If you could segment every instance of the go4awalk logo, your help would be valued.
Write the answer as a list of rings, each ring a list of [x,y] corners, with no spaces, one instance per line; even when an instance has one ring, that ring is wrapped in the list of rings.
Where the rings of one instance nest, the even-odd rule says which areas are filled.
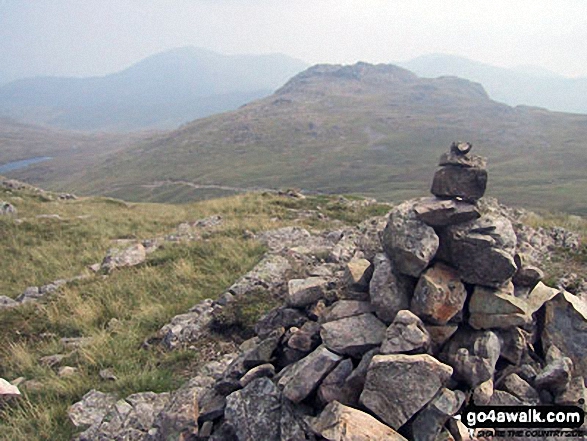
[[[584,422],[584,412],[579,406],[467,406],[462,413],[462,421],[467,427],[472,429],[479,428],[579,428]]]

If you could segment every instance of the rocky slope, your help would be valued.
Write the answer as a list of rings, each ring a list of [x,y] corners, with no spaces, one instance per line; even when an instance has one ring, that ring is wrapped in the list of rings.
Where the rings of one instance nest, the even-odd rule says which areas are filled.
[[[554,246],[579,247],[578,237],[559,229],[537,231],[519,223],[519,214],[483,197],[486,181],[485,160],[470,153],[470,144],[456,144],[442,157],[432,185],[433,197],[407,201],[393,208],[389,215],[363,222],[355,228],[312,234],[302,228],[281,228],[256,235],[270,251],[253,270],[234,283],[219,299],[204,301],[164,326],[148,345],[160,345],[170,351],[197,341],[212,330],[227,326],[227,311],[261,288],[281,295],[285,303],[269,312],[255,326],[256,335],[242,344],[239,351],[209,362],[180,389],[172,393],[139,393],[117,401],[115,396],[92,390],[69,410],[72,423],[85,430],[76,438],[80,440],[122,439],[151,440],[175,439],[228,440],[413,440],[468,439],[466,427],[455,417],[466,405],[585,405],[587,362],[584,353],[587,319],[587,305],[581,296],[541,283],[542,271],[535,265]]]

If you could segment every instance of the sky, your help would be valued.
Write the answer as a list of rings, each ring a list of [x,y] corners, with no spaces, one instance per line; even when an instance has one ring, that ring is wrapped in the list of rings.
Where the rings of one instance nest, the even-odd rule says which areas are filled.
[[[282,53],[302,60],[310,64],[327,63],[349,64],[359,61],[382,63],[407,60],[431,53],[453,54],[501,67],[536,66],[570,77],[587,76],[587,2],[583,0],[494,0],[490,1],[438,0],[0,0],[0,81],[17,77],[42,75],[93,76],[118,71],[152,54],[180,46],[197,46],[225,54],[251,54]]]

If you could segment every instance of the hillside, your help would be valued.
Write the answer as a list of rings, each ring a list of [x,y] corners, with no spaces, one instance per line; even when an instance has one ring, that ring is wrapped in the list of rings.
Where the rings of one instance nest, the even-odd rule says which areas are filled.
[[[587,154],[587,116],[549,112],[544,109],[508,106],[491,100],[481,85],[453,77],[425,79],[397,66],[359,63],[353,66],[317,65],[296,76],[271,96],[249,104],[235,111],[195,121],[168,133],[153,136],[116,155],[112,155],[88,170],[55,170],[45,184],[92,194],[104,194],[133,200],[197,200],[211,186],[280,188],[290,186],[327,193],[354,193],[386,200],[399,200],[426,192],[430,171],[437,166],[437,158],[453,140],[470,139],[480,154],[489,157],[492,175],[491,192],[508,204],[587,214],[584,167]],[[13,175],[27,180],[46,173],[47,164],[40,164]]]
[[[17,80],[0,87],[0,115],[38,124],[45,124],[61,128],[77,130],[125,131],[148,128],[174,128],[187,121],[236,108],[252,100],[268,95],[290,77],[306,67],[305,63],[280,55],[248,56],[226,56],[193,47],[184,47],[151,56],[122,71],[101,77],[82,78],[45,77]]]
[[[498,67],[478,62],[461,57],[441,54],[434,54],[420,57],[398,64],[423,77],[436,77],[446,75],[456,76],[483,84],[489,95],[493,99],[513,106],[518,105],[538,106],[554,111],[580,113],[587,114],[587,78],[567,78],[547,71],[530,68],[511,69]]]

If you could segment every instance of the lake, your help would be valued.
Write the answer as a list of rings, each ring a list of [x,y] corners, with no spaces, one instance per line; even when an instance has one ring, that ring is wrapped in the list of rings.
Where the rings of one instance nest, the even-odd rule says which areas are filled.
[[[0,165],[0,174],[19,169],[23,168],[36,163],[47,161],[52,159],[52,157],[34,157],[32,158],[15,161]]]

